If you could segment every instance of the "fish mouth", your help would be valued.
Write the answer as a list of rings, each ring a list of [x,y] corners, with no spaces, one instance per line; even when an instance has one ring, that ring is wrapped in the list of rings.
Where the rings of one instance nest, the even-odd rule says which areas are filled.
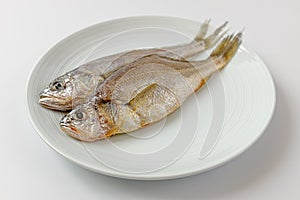
[[[76,128],[72,126],[70,117],[66,116],[64,116],[59,123],[60,126],[63,131],[67,133],[71,136],[75,138],[74,135],[77,134],[78,134],[78,132]]]
[[[70,120],[71,120],[69,116],[67,115],[63,117],[59,123],[61,130],[64,132],[69,136],[79,141],[86,142],[95,142],[96,140],[103,139],[107,138],[106,135],[102,135],[97,137],[87,137],[78,130],[71,124]]]
[[[67,111],[72,109],[72,106],[67,105],[68,103],[65,99],[61,98],[46,94],[40,94],[40,97],[38,101],[39,104],[46,108],[51,109],[63,111]]]
[[[71,137],[79,141],[84,141],[79,138],[77,129],[75,128],[71,125],[60,122],[60,126],[61,130]]]
[[[71,132],[74,134],[69,134],[69,135],[73,136],[71,135],[76,134],[78,133],[77,129],[70,125],[62,123],[60,123],[60,126],[62,130],[68,132],[68,133]]]
[[[64,121],[65,117],[60,121],[60,127],[63,132],[64,132],[69,136],[79,141],[89,142],[93,142],[89,140],[84,138],[85,137],[81,137],[80,132],[74,127],[69,123],[68,123]]]

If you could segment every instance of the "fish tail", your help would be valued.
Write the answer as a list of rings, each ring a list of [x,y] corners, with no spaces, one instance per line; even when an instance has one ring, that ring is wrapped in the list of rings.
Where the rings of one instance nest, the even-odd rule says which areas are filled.
[[[194,41],[200,42],[203,41],[205,45],[205,49],[208,49],[215,45],[224,35],[227,31],[228,30],[224,30],[225,28],[228,23],[227,21],[220,26],[210,35],[209,36],[205,37],[207,33],[209,26],[209,24],[211,20],[209,19],[210,20],[206,20],[200,28],[200,29],[198,33],[194,39]]]
[[[212,20],[210,19],[206,20],[205,21],[200,28],[197,35],[195,36],[194,41],[198,41],[197,42],[204,40],[208,30],[210,21]]]
[[[197,35],[195,36],[193,41],[187,44],[170,47],[165,48],[163,48],[172,52],[171,55],[169,52],[165,53],[163,53],[163,56],[171,57],[176,59],[187,58],[194,56],[204,51],[213,47],[224,35],[227,31],[224,31],[224,29],[227,24],[227,22],[226,22],[214,31],[211,35],[207,36],[208,28],[209,30],[210,19],[207,19],[201,26],[199,30]]]
[[[218,69],[219,70],[225,67],[236,53],[242,41],[242,32],[238,32],[237,34],[232,34],[223,39],[220,43],[213,51],[210,55],[210,57],[215,63]]]

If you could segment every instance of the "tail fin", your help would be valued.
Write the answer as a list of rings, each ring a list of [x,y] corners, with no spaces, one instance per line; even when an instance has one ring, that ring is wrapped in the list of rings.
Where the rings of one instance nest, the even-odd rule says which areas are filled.
[[[194,41],[195,41],[199,42],[204,41],[206,48],[207,49],[208,49],[215,45],[224,35],[227,31],[226,29],[224,32],[224,29],[228,23],[227,21],[215,30],[212,34],[207,37],[205,37],[207,33],[209,26],[209,24],[211,20],[209,19],[210,20],[206,20],[200,28],[199,32],[198,33],[194,39]]]
[[[221,42],[214,50],[210,55],[210,58],[214,60],[219,70],[225,67],[236,53],[242,41],[242,32],[238,32],[240,33],[230,35],[223,39]]]
[[[208,30],[209,24],[211,20],[209,19],[205,21],[200,28],[200,29],[197,35],[195,36],[194,41],[200,41],[204,40]]]

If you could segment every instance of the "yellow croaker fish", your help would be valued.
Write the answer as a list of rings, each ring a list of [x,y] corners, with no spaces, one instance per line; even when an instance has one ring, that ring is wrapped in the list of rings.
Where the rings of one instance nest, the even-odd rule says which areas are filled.
[[[103,82],[111,73],[119,69],[119,68],[147,55],[155,54],[175,59],[188,58],[198,54],[210,48],[215,45],[226,32],[227,31],[223,31],[227,23],[226,22],[218,28],[210,35],[206,37],[209,24],[209,19],[200,28],[200,30],[192,42],[186,44],[159,48],[134,50],[104,57],[94,60],[82,65],[71,71],[55,79],[40,93],[39,103],[43,106],[50,109],[65,111],[70,110],[75,106],[83,103],[91,96],[95,94],[95,90],[99,83]]]
[[[185,60],[179,60],[159,55],[148,55],[124,66],[110,75],[97,89],[97,94],[86,103],[78,106],[68,114],[64,116],[60,122],[61,129],[72,137],[82,141],[86,141],[90,142],[98,140],[122,133],[127,133],[141,128],[158,121],[164,118],[179,108],[186,99],[192,94],[201,88],[213,73],[225,67],[235,54],[241,43],[241,33],[225,37],[206,60],[189,62]]]

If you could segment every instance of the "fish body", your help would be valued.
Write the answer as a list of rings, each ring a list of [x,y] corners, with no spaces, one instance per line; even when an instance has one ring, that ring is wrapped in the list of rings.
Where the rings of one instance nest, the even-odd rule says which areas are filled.
[[[211,54],[208,59],[201,61],[196,61],[190,62],[186,60],[180,60],[155,54],[142,57],[131,63],[124,66],[113,73],[107,78],[97,87],[95,96],[90,98],[88,102],[78,106],[68,114],[62,118],[60,124],[63,131],[75,138],[84,141],[94,141],[112,136],[117,134],[130,132],[156,122],[164,118],[180,107],[189,96],[200,89],[213,73],[225,67],[236,52],[241,42],[241,33],[229,36],[222,41]]]
[[[205,38],[208,28],[209,21],[206,21],[201,27],[199,32],[192,42],[186,44],[160,48],[134,50],[132,51],[124,52],[104,57],[88,62],[61,76],[52,81],[40,94],[39,103],[44,107],[55,110],[67,111],[85,102],[90,96],[94,95],[97,87],[102,82],[114,72],[120,68],[143,57],[154,54],[175,59],[183,59],[191,57],[204,51],[214,46],[225,33],[223,30],[227,23],[226,22],[218,28],[209,36]]]

